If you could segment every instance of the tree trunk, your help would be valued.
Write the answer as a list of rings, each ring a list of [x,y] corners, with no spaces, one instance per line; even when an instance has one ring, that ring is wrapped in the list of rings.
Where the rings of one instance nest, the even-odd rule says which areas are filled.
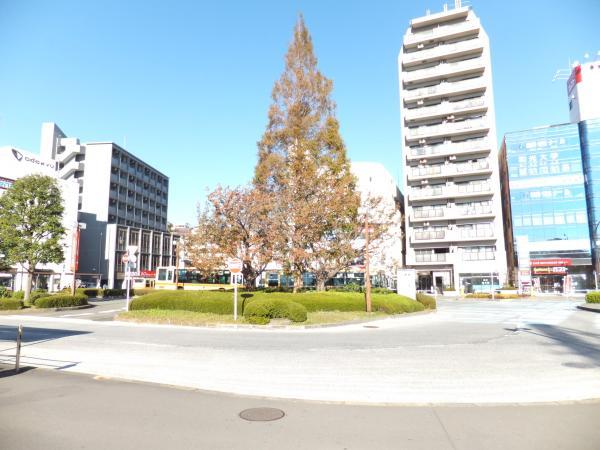
[[[24,288],[24,301],[27,302],[29,301],[31,292],[31,286],[33,275],[27,271],[23,275],[25,279]]]
[[[321,278],[320,277],[316,279],[316,287],[317,291],[321,292],[326,290],[325,286],[326,280],[327,279]]]

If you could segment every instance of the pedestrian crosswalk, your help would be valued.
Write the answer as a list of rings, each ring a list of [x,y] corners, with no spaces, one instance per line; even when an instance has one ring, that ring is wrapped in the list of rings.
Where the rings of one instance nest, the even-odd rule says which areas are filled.
[[[564,321],[577,311],[577,302],[567,300],[563,301],[534,300],[520,301],[453,301],[439,300],[438,305],[438,317],[444,320],[465,323],[497,323],[521,326],[528,324],[539,324],[556,325]]]

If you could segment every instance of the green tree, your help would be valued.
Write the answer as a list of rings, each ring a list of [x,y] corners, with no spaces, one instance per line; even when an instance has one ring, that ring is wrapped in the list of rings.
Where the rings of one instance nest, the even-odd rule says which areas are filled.
[[[66,232],[62,224],[62,218],[64,210],[60,190],[55,179],[47,176],[37,175],[31,175],[17,180],[0,198],[0,246],[7,262],[11,264],[20,264],[28,274],[25,285],[25,299],[29,300],[32,276],[37,264],[59,263],[64,260],[63,250],[60,242]]]
[[[294,29],[294,35],[285,58],[285,70],[274,86],[266,130],[258,144],[258,163],[255,170],[255,186],[273,199],[279,222],[277,226],[279,241],[277,247],[285,268],[294,278],[294,292],[301,286],[303,271],[314,271],[320,279],[319,287],[324,288],[323,278],[334,269],[339,270],[352,259],[354,252],[349,244],[355,233],[357,209],[360,201],[355,189],[355,180],[350,171],[350,166],[335,114],[335,104],[331,98],[333,83],[318,70],[310,35],[300,15]],[[328,265],[329,269],[319,270]]]

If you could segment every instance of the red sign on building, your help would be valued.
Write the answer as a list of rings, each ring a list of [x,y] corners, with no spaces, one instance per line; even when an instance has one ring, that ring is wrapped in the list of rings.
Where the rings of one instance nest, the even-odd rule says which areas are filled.
[[[532,259],[530,262],[531,267],[557,267],[555,266],[563,267],[572,265],[572,259],[568,258],[557,258],[553,259]]]

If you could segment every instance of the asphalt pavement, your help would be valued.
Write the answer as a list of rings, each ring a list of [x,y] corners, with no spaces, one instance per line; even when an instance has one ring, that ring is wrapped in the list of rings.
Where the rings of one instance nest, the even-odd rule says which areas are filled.
[[[371,449],[540,450],[564,449],[591,450],[600,448],[600,429],[597,425],[600,403],[596,401],[579,403],[540,405],[464,406],[370,406],[282,400],[221,394],[142,383],[121,381],[44,369],[27,370],[17,375],[0,365],[0,447],[13,450],[95,449],[262,449]],[[284,411],[283,419],[266,422],[246,421],[238,415],[244,410],[265,407]]]
[[[7,315],[0,316],[0,361],[13,361],[15,327],[20,323],[26,327],[22,358],[23,364],[97,375],[239,394],[296,399],[382,404],[451,404],[573,401],[600,398],[600,315],[576,309],[578,301],[549,299],[532,301],[440,301],[438,311],[428,315],[402,316],[370,323],[319,329],[271,329],[201,328],[95,321],[79,317],[38,317]]]

